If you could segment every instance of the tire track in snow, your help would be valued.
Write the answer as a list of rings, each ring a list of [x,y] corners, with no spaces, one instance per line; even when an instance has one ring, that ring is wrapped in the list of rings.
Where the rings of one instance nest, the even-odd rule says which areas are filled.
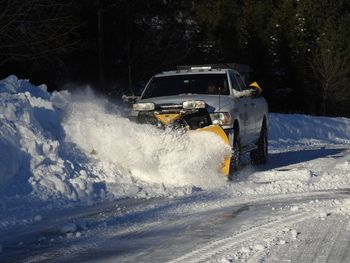
[[[256,226],[245,231],[239,233],[235,233],[230,236],[211,243],[207,245],[182,256],[182,257],[168,261],[169,263],[186,262],[202,262],[207,260],[219,254],[223,254],[224,251],[229,250],[234,247],[247,240],[253,238],[258,235],[269,233],[278,229],[281,229],[293,223],[301,222],[315,216],[314,212],[304,212],[285,217],[260,225]]]
[[[349,262],[349,246],[350,242],[348,228],[348,219],[344,220],[343,216],[336,215],[332,215],[323,220],[319,219],[308,219],[300,224],[293,225],[301,233],[295,243],[294,242],[287,246],[279,246],[271,249],[273,252],[262,258],[267,262],[345,262]]]
[[[321,248],[322,244],[327,243],[330,245],[329,242],[326,242],[328,236],[332,234],[331,229],[331,228],[333,221],[330,223],[328,219],[325,224],[321,224],[323,225],[323,231],[319,231],[319,225],[315,223],[311,224],[308,224],[309,228],[311,225],[311,229],[309,229],[309,233],[310,233],[304,242],[309,245],[307,245],[303,246],[303,248],[300,254],[297,259],[298,262],[313,262],[318,259],[316,258],[326,253]]]
[[[330,241],[331,239],[332,243],[331,246],[328,246],[327,260],[325,261],[330,262],[349,262],[347,261],[342,261],[341,259],[344,254],[344,251],[349,251],[347,250],[346,249],[346,241],[348,238],[348,234],[345,238],[344,233],[348,233],[348,232],[346,228],[347,228],[347,224],[345,224],[345,222],[338,223],[336,222],[332,222],[332,224],[336,226],[337,231],[333,232]],[[323,245],[327,246],[327,242]],[[336,241],[344,241],[342,242],[338,242]]]

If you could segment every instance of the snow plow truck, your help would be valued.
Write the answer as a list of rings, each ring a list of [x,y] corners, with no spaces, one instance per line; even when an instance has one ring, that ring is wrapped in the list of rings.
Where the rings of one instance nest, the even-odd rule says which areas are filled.
[[[154,75],[147,84],[140,97],[134,102],[131,114],[131,118],[142,124],[153,124],[161,128],[168,127],[179,129],[212,132],[221,138],[232,150],[230,156],[226,156],[218,168],[224,176],[233,177],[234,171],[238,169],[240,164],[240,155],[249,152],[252,164],[266,164],[268,153],[268,145],[267,141],[268,131],[268,108],[266,100],[261,95],[261,87],[255,82],[247,86],[239,72],[234,69],[215,66],[181,66],[176,70],[164,72]]]

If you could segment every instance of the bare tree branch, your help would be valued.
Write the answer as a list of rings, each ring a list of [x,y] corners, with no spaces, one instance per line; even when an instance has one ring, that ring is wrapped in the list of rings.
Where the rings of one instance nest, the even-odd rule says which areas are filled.
[[[326,49],[320,49],[319,47],[313,55],[313,58],[310,64],[313,71],[315,77],[320,84],[322,95],[322,100],[324,105],[323,114],[327,114],[327,104],[332,95],[338,95],[342,93],[349,83],[350,69],[350,65],[348,60],[345,54],[338,52],[334,50]]]
[[[53,56],[65,53],[77,46],[78,42],[77,32],[80,25],[74,17],[71,11],[72,5],[72,1],[62,0],[54,0],[50,1],[38,0],[0,0],[0,57],[2,65],[10,61],[16,61],[39,58],[45,56]]]

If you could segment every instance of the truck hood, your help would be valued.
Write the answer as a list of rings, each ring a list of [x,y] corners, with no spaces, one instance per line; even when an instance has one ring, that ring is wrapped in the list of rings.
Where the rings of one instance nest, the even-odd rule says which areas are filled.
[[[206,108],[210,114],[212,112],[217,112],[221,111],[226,108],[231,108],[233,103],[231,97],[226,95],[218,96],[219,95],[212,95],[190,94],[185,94],[183,95],[179,95],[159,97],[143,99],[142,99],[137,102],[144,103],[153,103],[157,106],[166,105],[179,105],[186,101],[198,100],[205,101],[206,105]],[[219,98],[220,96],[220,101],[219,103]],[[219,109],[220,106],[220,111]]]

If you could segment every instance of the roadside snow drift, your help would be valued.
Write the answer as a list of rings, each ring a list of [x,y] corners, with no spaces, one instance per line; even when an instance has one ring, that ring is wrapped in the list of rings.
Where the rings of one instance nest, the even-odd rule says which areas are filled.
[[[102,98],[98,98],[87,90],[83,93],[74,95],[66,91],[48,93],[45,85],[35,86],[26,80],[18,80],[14,75],[0,81],[0,156],[0,195],[7,196],[28,194],[42,200],[62,198],[71,200],[130,197],[143,197],[181,195],[191,192],[193,187],[206,188],[222,184],[226,180],[218,173],[218,165],[229,150],[218,137],[209,133],[192,134],[192,133],[182,134],[170,131],[162,131],[150,126],[141,126],[119,116],[116,107]]]
[[[343,144],[350,144],[350,120],[346,118],[339,118],[319,117],[296,114],[271,114],[269,122],[270,127],[269,142],[270,146],[276,150],[280,151],[284,149],[285,151],[289,148],[304,146],[310,148],[310,146],[315,146]]]

